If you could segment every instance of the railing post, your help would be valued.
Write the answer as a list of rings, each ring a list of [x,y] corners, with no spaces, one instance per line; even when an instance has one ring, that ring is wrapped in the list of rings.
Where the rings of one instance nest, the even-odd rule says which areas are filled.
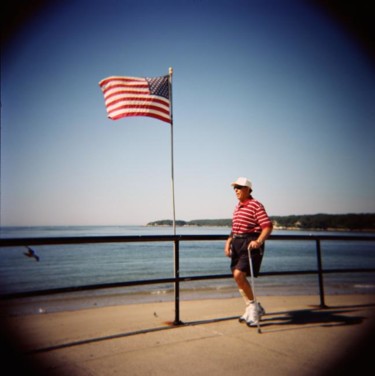
[[[174,241],[174,267],[175,289],[175,319],[173,323],[173,325],[180,325],[184,324],[180,321],[180,305],[179,276],[179,242],[176,238]]]
[[[320,239],[316,239],[316,248],[317,256],[318,276],[319,282],[320,302],[320,307],[322,308],[326,308],[325,302],[324,289],[323,274],[322,265],[321,252]]]

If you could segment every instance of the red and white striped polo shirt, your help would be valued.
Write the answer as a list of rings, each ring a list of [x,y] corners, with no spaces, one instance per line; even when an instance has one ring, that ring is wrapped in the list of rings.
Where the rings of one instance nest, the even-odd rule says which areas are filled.
[[[260,202],[252,198],[250,198],[243,202],[239,202],[235,208],[233,215],[232,224],[232,233],[237,234],[244,234],[256,232],[261,232],[262,228],[271,227],[272,223],[268,216],[264,207]]]

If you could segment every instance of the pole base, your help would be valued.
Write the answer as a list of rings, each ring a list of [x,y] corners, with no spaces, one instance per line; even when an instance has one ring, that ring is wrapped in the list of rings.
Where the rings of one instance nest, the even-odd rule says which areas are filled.
[[[174,326],[180,326],[185,325],[184,322],[183,322],[179,320],[175,321],[173,323]]]

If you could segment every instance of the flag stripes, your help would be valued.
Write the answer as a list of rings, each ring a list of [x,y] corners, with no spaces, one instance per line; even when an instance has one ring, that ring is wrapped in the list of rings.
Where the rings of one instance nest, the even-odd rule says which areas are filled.
[[[100,81],[99,85],[104,95],[106,109],[109,119],[116,120],[124,117],[133,116],[146,116],[156,118],[171,124],[169,81],[169,76],[164,76],[152,78],[123,77],[119,76],[111,76]]]

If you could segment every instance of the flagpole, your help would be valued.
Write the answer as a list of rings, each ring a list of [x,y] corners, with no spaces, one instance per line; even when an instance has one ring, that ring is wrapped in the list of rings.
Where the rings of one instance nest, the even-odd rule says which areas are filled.
[[[172,193],[173,221],[173,233],[176,237],[176,229],[175,206],[174,181],[174,167],[173,132],[173,117],[172,84],[173,69],[171,66],[169,69],[169,88],[170,106],[171,128],[171,171]],[[174,239],[174,265],[175,287],[175,319],[173,323],[175,325],[181,325],[183,324],[180,319],[180,309],[179,276],[179,241],[176,239]]]
[[[174,162],[173,131],[173,110],[172,89],[172,83],[173,69],[171,66],[169,69],[169,87],[170,105],[170,109],[171,125],[170,130],[171,128],[171,173],[172,193],[172,197],[173,219],[173,235],[176,235],[176,228],[175,207],[175,203],[174,182]]]

